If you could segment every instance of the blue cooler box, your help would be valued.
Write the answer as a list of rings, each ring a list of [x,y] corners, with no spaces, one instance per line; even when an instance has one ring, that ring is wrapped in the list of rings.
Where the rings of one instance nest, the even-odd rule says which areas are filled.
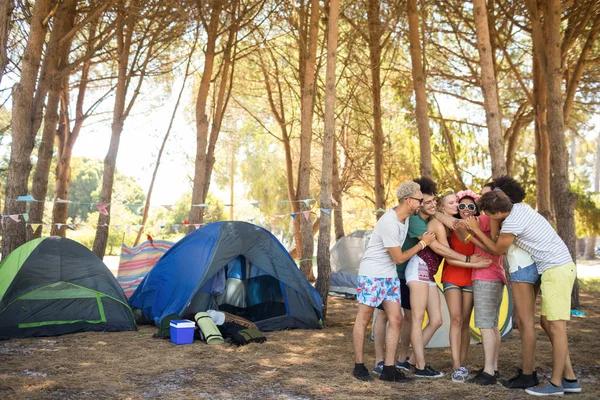
[[[195,324],[193,321],[187,320],[172,320],[170,323],[170,340],[174,343],[178,345],[187,344],[191,344],[193,343]]]

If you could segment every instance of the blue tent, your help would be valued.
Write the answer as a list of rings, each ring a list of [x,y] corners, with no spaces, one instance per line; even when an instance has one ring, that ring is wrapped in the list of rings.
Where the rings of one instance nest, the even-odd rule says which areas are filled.
[[[130,298],[131,305],[142,310],[145,315],[159,323],[168,314],[182,315],[213,309],[229,312],[251,320],[263,331],[269,331],[296,328],[313,329],[322,327],[322,300],[317,292],[304,277],[287,251],[275,237],[265,229],[248,223],[229,221],[209,224],[189,234],[168,250],[144,279]]]

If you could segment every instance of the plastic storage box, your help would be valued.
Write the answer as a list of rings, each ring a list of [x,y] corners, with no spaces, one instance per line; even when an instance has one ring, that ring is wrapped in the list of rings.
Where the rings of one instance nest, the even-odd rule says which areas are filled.
[[[172,320],[170,323],[170,340],[174,343],[178,345],[187,344],[191,344],[193,343],[195,324],[193,321],[187,320]]]

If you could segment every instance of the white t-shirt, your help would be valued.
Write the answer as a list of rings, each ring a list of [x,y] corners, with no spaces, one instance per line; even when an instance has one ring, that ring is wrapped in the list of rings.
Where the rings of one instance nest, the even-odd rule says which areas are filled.
[[[360,275],[377,278],[390,278],[397,277],[396,264],[387,248],[401,247],[405,240],[409,225],[409,218],[406,218],[404,223],[398,221],[395,209],[390,209],[382,216],[376,224],[360,264],[358,275]]]
[[[505,219],[501,229],[501,234],[513,234],[515,237],[514,244],[529,252],[536,263],[538,271],[541,275],[546,270],[553,267],[564,265],[573,261],[567,247],[547,220],[528,205],[520,203],[516,203],[513,207],[508,217]]]
[[[520,268],[524,268],[529,266],[535,263],[529,252],[526,251],[513,243],[509,247],[506,252],[505,259],[507,260],[509,267],[509,273],[514,273]]]

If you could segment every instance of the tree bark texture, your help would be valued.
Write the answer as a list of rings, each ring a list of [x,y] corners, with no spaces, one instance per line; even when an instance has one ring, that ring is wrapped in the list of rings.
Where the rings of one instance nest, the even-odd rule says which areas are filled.
[[[323,316],[327,315],[327,302],[331,276],[330,252],[331,230],[331,218],[333,206],[331,199],[332,193],[332,183],[335,134],[336,61],[337,53],[339,10],[339,0],[330,0],[329,5],[327,48],[325,102],[324,129],[322,160],[322,168],[320,202],[321,208],[330,209],[329,213],[320,210],[320,227],[317,253],[318,279],[316,285],[316,289],[321,296],[323,303]]]
[[[336,241],[345,236],[343,220],[343,207],[342,194],[340,184],[339,168],[338,167],[337,140],[334,140],[332,156],[332,195],[338,204],[333,206],[334,226],[334,236]]]
[[[69,54],[71,47],[72,40],[61,41],[74,26],[77,12],[77,0],[66,0],[59,5],[51,33],[46,54],[47,60],[44,60],[43,66],[48,92],[48,97],[44,119],[41,144],[38,149],[38,154],[31,192],[32,196],[36,199],[45,199],[47,194],[49,176],[54,150],[54,146],[59,118],[58,110],[61,97],[61,93],[68,93],[69,88],[68,75],[61,76],[61,71],[69,62]],[[30,207],[30,222],[39,224],[43,223],[44,203],[32,203]],[[41,237],[42,225],[34,232],[28,228],[28,239]],[[52,234],[57,234],[56,227],[52,226]],[[65,229],[63,226],[62,231],[62,237]]]
[[[70,185],[72,151],[87,116],[83,110],[83,106],[88,85],[89,73],[92,63],[91,58],[83,62],[75,107],[75,121],[72,131],[70,126],[69,107],[70,99],[68,82],[66,79],[62,88],[61,96],[61,111],[57,136],[58,146],[56,172],[55,197],[61,199],[68,200]],[[67,229],[63,227],[59,228],[57,224],[66,224],[69,204],[54,202],[52,213],[52,228],[51,235],[65,237]],[[89,39],[86,45],[86,54],[92,54],[98,40],[97,31],[99,18],[91,21],[89,29]]]
[[[498,94],[497,83],[495,74],[488,22],[488,15],[485,0],[473,0],[474,8],[474,13],[477,41],[477,46],[480,58],[481,78],[481,84],[484,100],[484,105],[486,113],[486,119],[488,130],[489,145],[492,168],[492,176],[496,177],[507,174],[504,152],[504,145],[501,122],[502,118],[500,106],[498,100]]]
[[[211,3],[212,8],[209,23],[207,29],[207,38],[205,56],[204,67],[196,102],[196,122],[197,142],[195,163],[194,182],[192,197],[192,202],[189,215],[189,219],[190,225],[201,224],[203,220],[204,207],[194,206],[194,204],[203,204],[205,199],[203,198],[206,175],[207,162],[206,153],[208,141],[208,129],[209,125],[207,112],[206,108],[211,84],[214,62],[216,51],[216,44],[219,28],[219,20],[223,6],[223,0],[213,0]]]
[[[547,71],[546,69],[548,98],[547,107],[547,121],[550,146],[551,185],[551,194],[556,214],[557,232],[569,249],[574,260],[576,259],[575,254],[576,242],[574,212],[576,197],[570,190],[568,170],[568,163],[569,159],[564,131],[563,102],[561,87],[562,78],[561,63],[561,34],[560,30],[561,16],[561,9],[560,0],[548,0],[545,19],[547,28]],[[573,307],[579,307],[578,291],[574,290],[572,299]]]
[[[14,7],[14,0],[0,0],[0,84],[9,60],[7,53],[8,36],[12,26],[12,15]]]
[[[597,258],[595,253],[596,241],[596,236],[591,236],[587,238],[586,243],[584,257],[587,260],[593,260]]]
[[[546,74],[542,67],[545,62],[545,51],[540,54],[538,47],[545,47],[545,43],[539,43],[537,37],[533,34],[533,91],[535,123],[535,146],[536,168],[536,187],[537,191],[536,198],[538,211],[552,211],[550,192],[550,147],[547,128],[547,97]],[[543,53],[544,61],[539,61]]]
[[[53,2],[49,0],[37,0],[34,6],[32,15],[29,35],[22,60],[20,81],[12,88],[12,140],[6,187],[6,200],[3,215],[21,214],[26,212],[26,203],[14,201],[21,195],[27,195],[28,189],[28,181],[32,166],[30,158],[35,142],[35,135],[32,131],[33,122],[32,108],[47,25],[43,24],[51,9]],[[26,238],[25,222],[16,222],[8,217],[3,223],[2,248],[2,254],[3,258],[25,242]]]
[[[412,74],[416,105],[416,116],[419,135],[420,151],[420,170],[421,176],[433,178],[433,171],[431,151],[431,136],[429,124],[427,99],[426,92],[426,77],[422,60],[422,55],[420,42],[419,23],[419,17],[416,0],[408,0],[407,6],[409,31],[410,53],[412,68]]]
[[[309,199],[310,195],[311,150],[313,115],[316,79],[316,58],[318,38],[320,9],[318,0],[310,0],[310,19],[308,27],[308,40],[306,48],[307,54],[303,57],[304,65],[300,69],[304,71],[304,79],[302,83],[301,100],[301,124],[300,155],[296,193],[299,200]],[[311,213],[307,219],[302,215],[297,215],[301,223],[302,241],[300,269],[304,276],[310,281],[315,280],[312,268],[312,260],[314,249],[314,241],[312,233]],[[302,214],[310,209],[305,203],[299,202],[299,210]]]
[[[368,39],[369,55],[371,74],[371,91],[373,106],[373,144],[374,166],[374,181],[375,209],[385,210],[386,206],[385,201],[385,195],[383,163],[384,141],[382,122],[381,99],[381,54],[382,50],[381,40],[383,29],[380,19],[380,0],[369,0],[367,7],[368,29]],[[381,211],[376,213],[377,220],[385,213]]]

